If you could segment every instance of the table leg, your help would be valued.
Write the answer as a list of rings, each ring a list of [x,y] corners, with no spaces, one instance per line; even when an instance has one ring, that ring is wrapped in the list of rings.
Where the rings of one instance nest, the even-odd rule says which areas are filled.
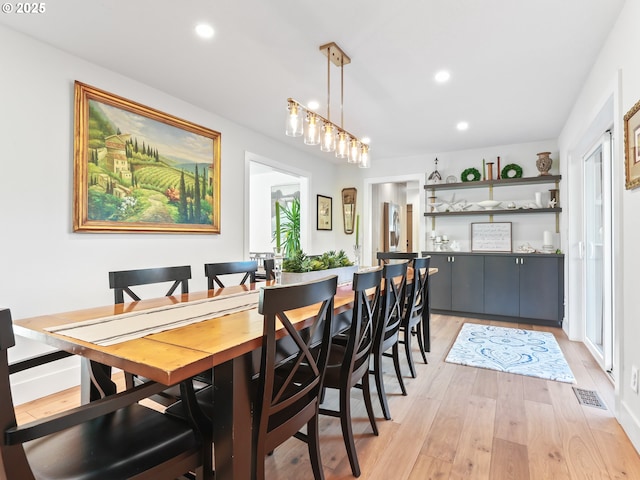
[[[111,379],[111,367],[106,365],[91,361],[86,358],[81,358],[81,404],[85,404],[116,393],[116,385]]]
[[[230,360],[214,368],[214,408],[213,412],[214,438],[214,448],[216,480],[249,479],[252,473],[252,426],[250,390],[252,366],[251,353],[246,355]]]

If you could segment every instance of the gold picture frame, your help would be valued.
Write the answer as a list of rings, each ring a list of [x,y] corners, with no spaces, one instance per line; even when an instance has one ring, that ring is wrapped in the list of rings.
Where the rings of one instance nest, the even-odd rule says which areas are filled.
[[[74,160],[74,206],[73,229],[77,232],[94,232],[189,233],[220,234],[220,168],[221,134],[215,131],[76,81],[75,87]]]
[[[638,101],[627,113],[624,117],[624,135],[625,157],[625,188],[629,190],[640,186],[640,101]]]

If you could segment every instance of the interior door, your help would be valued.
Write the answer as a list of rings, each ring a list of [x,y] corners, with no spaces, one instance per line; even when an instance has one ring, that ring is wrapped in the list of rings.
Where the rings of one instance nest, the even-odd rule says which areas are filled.
[[[608,132],[584,158],[583,174],[584,196],[584,241],[583,264],[584,274],[583,297],[586,344],[601,364],[607,370],[612,370],[613,334],[612,307],[612,248],[611,183],[611,142]]]

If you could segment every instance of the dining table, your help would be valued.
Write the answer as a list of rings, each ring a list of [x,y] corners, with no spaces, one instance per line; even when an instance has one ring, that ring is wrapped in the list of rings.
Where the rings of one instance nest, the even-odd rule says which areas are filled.
[[[261,348],[263,332],[263,316],[258,313],[257,303],[251,307],[213,318],[204,317],[195,322],[176,326],[133,338],[120,339],[114,342],[102,342],[73,337],[68,329],[115,320],[121,323],[134,323],[129,317],[164,311],[201,304],[210,300],[258,293],[260,289],[273,283],[268,281],[126,303],[44,315],[14,320],[14,329],[16,334],[83,357],[92,361],[147,378],[167,386],[175,385],[208,370],[213,370],[214,387],[213,433],[216,480],[246,479],[251,477],[252,418],[251,413],[251,380],[255,370],[255,354]],[[352,308],[353,292],[350,283],[338,285],[334,301],[334,311],[336,315]],[[303,308],[287,313],[297,329],[301,329],[310,324],[313,318],[314,308]],[[87,390],[87,377],[83,376],[80,389]],[[438,270],[430,269],[430,275]]]

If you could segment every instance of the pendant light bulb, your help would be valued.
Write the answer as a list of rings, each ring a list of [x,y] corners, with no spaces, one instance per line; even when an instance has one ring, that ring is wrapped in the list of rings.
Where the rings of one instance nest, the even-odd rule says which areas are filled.
[[[308,111],[306,122],[306,129],[304,135],[304,143],[308,145],[316,145],[320,144],[320,133],[321,129],[320,122],[316,114]]]
[[[289,100],[288,105],[288,109],[289,113],[287,119],[285,134],[288,136],[297,137],[303,135],[303,119],[301,109],[299,105],[295,101]]]
[[[335,133],[336,127],[331,123],[325,121],[322,131],[322,135],[321,150],[325,152],[331,152],[335,151],[336,147],[336,137]]]
[[[361,145],[361,150],[359,167],[362,168],[369,168],[370,166],[370,162],[369,147],[366,143]]]
[[[352,164],[356,164],[360,163],[360,143],[356,138],[352,138],[349,142],[348,163]]]
[[[349,152],[349,135],[345,132],[342,131],[338,133],[336,149],[336,157],[344,159],[344,158],[348,158]]]

